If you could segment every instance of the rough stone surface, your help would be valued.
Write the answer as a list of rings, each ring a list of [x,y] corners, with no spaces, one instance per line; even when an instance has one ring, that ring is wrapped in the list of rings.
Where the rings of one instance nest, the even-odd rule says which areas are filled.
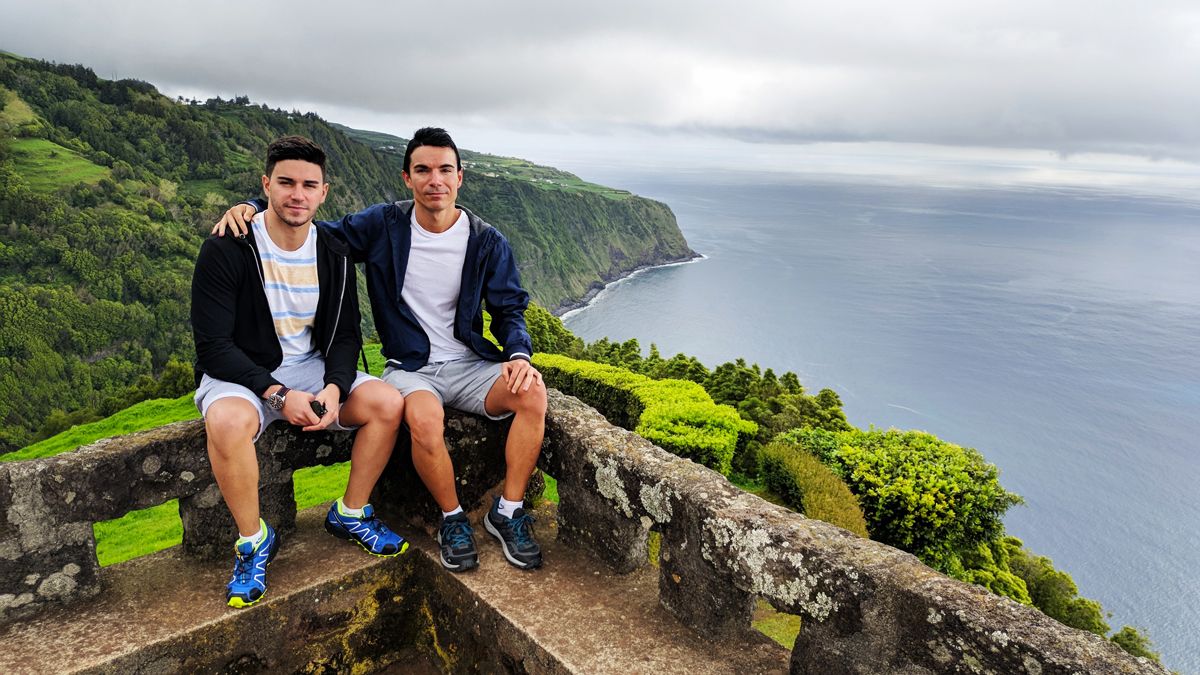
[[[450,669],[518,672],[605,671],[605,664],[566,654],[596,653],[598,643],[564,629],[565,610],[583,608],[584,618],[624,609],[632,591],[596,594],[655,573],[641,564],[648,529],[662,533],[658,602],[700,632],[699,640],[744,640],[754,596],[805,620],[789,664],[796,673],[1166,673],[1159,666],[1131,657],[1098,636],[1064,627],[1038,611],[936,573],[909,555],[744,494],[715,472],[659,449],[633,433],[612,426],[596,411],[552,389],[540,468],[560,480],[564,542],[547,546],[547,568],[525,575],[509,568],[494,551],[480,555],[486,569],[454,578],[436,566],[428,536],[415,538],[424,552],[369,579],[328,565],[331,554],[319,547],[292,564],[299,577],[325,574],[322,589],[300,601],[343,608],[325,615],[268,599],[260,609],[232,615],[210,614],[205,634],[150,637],[153,625],[130,641],[121,631],[85,631],[121,645],[149,645],[139,652],[106,657],[111,670],[236,670],[313,668],[334,671],[359,669],[356,654],[382,654],[372,635],[408,635]],[[42,626],[35,640],[65,632],[41,620],[11,624],[52,604],[76,601],[99,591],[91,522],[180,496],[189,550],[202,552],[209,541],[229,542],[217,522],[225,507],[212,490],[201,424],[192,422],[101,443],[68,455],[0,466],[0,622],[11,622],[0,636],[0,672],[24,670],[4,663],[26,626]],[[305,434],[282,426],[265,434],[257,446],[264,479],[264,509],[287,528],[292,474],[296,468],[346,460],[352,434]],[[507,425],[451,412],[446,433],[459,476],[461,500],[477,519],[503,474],[503,446]],[[411,468],[408,446],[403,442],[376,501],[381,513],[395,524],[401,514],[427,526],[437,512]],[[172,584],[199,582],[218,604],[226,570],[182,558],[163,569]],[[257,630],[317,650],[275,657],[240,639]],[[204,615],[200,598],[164,599],[132,604],[139,616],[158,603],[169,613]],[[612,634],[640,641],[650,619],[642,612]],[[596,578],[584,583],[566,572],[589,566],[588,551],[597,552]],[[58,610],[59,621],[88,620],[86,604]],[[582,653],[555,646],[564,634],[586,643]],[[119,602],[125,592],[116,582],[96,603]],[[623,671],[663,670],[663,665],[624,662]],[[382,609],[402,601],[422,608],[414,614]],[[104,575],[114,579],[144,563],[136,561]],[[411,575],[412,593],[388,585]],[[653,647],[671,652],[685,637]],[[288,577],[275,562],[272,584]],[[568,595],[569,588],[590,588],[593,594]],[[68,644],[60,654],[87,654]],[[480,527],[480,544],[491,543]]]
[[[549,565],[526,573],[508,566],[495,543],[481,541],[481,568],[463,576],[444,571],[436,559],[435,544],[424,533],[407,531],[415,544],[406,555],[392,559],[369,558],[353,545],[331,538],[321,530],[322,507],[300,514],[296,535],[285,541],[271,571],[271,589],[262,603],[245,611],[224,607],[222,593],[227,565],[197,561],[173,549],[104,570],[108,593],[92,601],[0,629],[0,672],[154,673],[159,672],[412,672],[431,672],[430,661],[446,673],[581,673],[686,672],[690,674],[786,672],[788,651],[758,636],[729,644],[716,653],[707,637],[686,630],[657,604],[653,571],[616,576],[602,564],[555,541],[552,514],[537,513]]]

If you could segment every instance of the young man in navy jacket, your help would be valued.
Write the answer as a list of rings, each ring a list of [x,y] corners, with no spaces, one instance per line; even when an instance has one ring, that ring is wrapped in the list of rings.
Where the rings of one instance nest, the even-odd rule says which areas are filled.
[[[377,519],[367,500],[393,449],[405,403],[394,387],[354,368],[361,348],[355,270],[345,242],[311,219],[329,191],[324,178],[325,153],[308,139],[293,136],[277,139],[268,149],[263,188],[268,197],[268,210],[254,218],[245,237],[209,238],[201,247],[193,276],[191,318],[196,350],[197,406],[205,418],[209,456],[214,475],[241,535],[235,543],[235,567],[225,595],[229,605],[240,608],[257,603],[266,592],[266,567],[278,550],[279,538],[259,514],[257,460],[254,442],[268,423],[282,419],[307,431],[358,429],[352,450],[350,475],[344,496],[332,505],[324,526],[335,536],[356,541],[373,555],[392,556],[404,552],[408,543]]]
[[[531,364],[532,344],[523,318],[529,297],[521,286],[512,251],[503,235],[455,202],[464,175],[457,147],[444,129],[424,128],[415,132],[404,154],[403,179],[414,195],[412,200],[373,206],[329,225],[348,243],[354,262],[365,262],[370,302],[388,366],[382,376],[405,396],[405,419],[411,431],[414,466],[444,515],[438,533],[442,565],[452,571],[466,571],[479,564],[472,528],[458,501],[453,466],[443,438],[444,405],[497,419],[514,415],[506,446],[506,476],[502,496],[493,503],[482,524],[499,541],[507,561],[520,569],[533,569],[543,562],[532,528],[532,516],[525,511],[523,497],[540,452],[544,431],[547,393],[540,374]],[[213,231],[221,233],[227,226],[240,233],[256,209],[248,203],[232,207]],[[480,301],[489,309],[492,333],[502,345],[500,350],[484,338]]]

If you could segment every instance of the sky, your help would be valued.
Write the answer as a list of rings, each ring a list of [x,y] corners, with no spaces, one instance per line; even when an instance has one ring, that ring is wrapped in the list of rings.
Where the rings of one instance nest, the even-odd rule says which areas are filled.
[[[274,107],[316,112],[326,119],[407,136],[415,127],[432,123],[454,131],[465,148],[535,158],[566,149],[625,157],[649,143],[681,165],[700,147],[721,154],[769,155],[774,164],[804,163],[813,156],[842,156],[842,163],[897,167],[919,157],[924,168],[946,166],[1020,167],[1029,180],[1079,175],[1103,182],[1117,173],[1151,183],[1164,177],[1192,190],[1200,185],[1200,3],[1018,0],[873,2],[679,1],[591,3],[463,0],[455,3],[325,2],[79,2],[0,0],[0,48],[26,56],[89,65],[102,77],[145,79],[174,97],[246,96]]]

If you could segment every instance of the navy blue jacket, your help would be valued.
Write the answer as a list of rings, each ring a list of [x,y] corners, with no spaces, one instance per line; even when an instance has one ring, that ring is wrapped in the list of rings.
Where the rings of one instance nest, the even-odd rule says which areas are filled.
[[[412,372],[427,364],[430,350],[429,338],[401,296],[411,244],[411,220],[413,201],[406,200],[372,206],[333,222],[321,222],[340,235],[348,245],[353,261],[365,263],[367,288],[376,327],[382,342],[382,352],[390,365]],[[493,361],[532,357],[533,351],[524,316],[529,300],[528,293],[522,288],[512,251],[505,237],[497,230],[463,207],[469,221],[469,234],[453,328],[454,336],[482,358]],[[502,346],[503,352],[484,337],[481,304],[485,305],[491,317],[491,331]],[[260,210],[266,208],[265,199],[248,202]]]

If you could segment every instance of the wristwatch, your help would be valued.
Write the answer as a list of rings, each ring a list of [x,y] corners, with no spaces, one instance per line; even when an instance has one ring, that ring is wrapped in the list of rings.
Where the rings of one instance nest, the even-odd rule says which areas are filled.
[[[277,411],[283,409],[285,402],[286,395],[290,390],[287,386],[282,386],[274,393],[267,397],[266,402],[269,408]]]

